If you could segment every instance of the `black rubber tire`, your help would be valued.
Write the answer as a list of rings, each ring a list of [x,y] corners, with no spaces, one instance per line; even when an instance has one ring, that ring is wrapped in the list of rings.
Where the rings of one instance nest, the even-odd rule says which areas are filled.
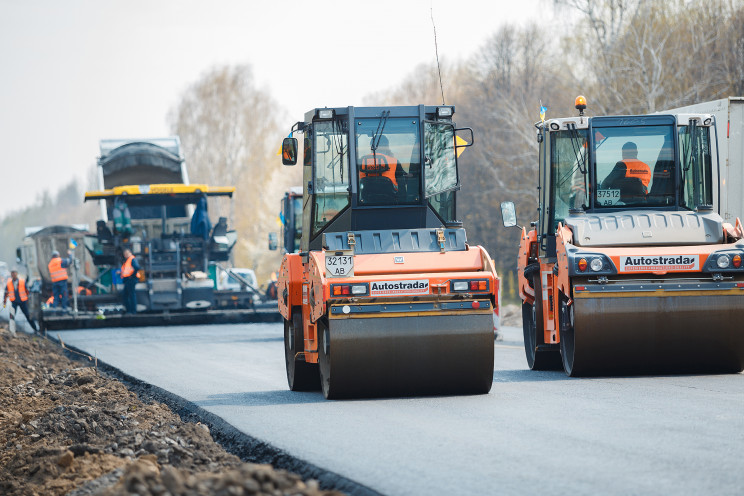
[[[535,300],[533,304],[522,303],[523,330],[524,344],[526,357],[529,369],[537,371],[552,370],[561,370],[562,366],[560,353],[558,348],[549,350],[542,349],[538,350],[539,347],[544,347],[544,341],[543,326],[540,275],[539,270],[533,271],[531,273],[532,286],[535,293]]]
[[[323,394],[326,399],[334,399],[336,396],[331,380],[331,359],[330,355],[331,351],[330,332],[327,325],[321,319],[316,322],[318,337],[318,359],[320,383]]]
[[[293,391],[316,391],[320,389],[318,366],[317,364],[308,363],[296,357],[297,353],[304,350],[304,336],[302,330],[302,319],[300,311],[294,310],[291,321],[284,319],[284,332],[285,362],[289,389]]]
[[[574,367],[575,347],[575,332],[573,322],[573,306],[567,306],[567,299],[563,296],[560,303],[559,320],[560,329],[562,329],[560,337],[560,353],[562,361],[562,365],[565,373],[569,376],[574,376],[576,371]]]

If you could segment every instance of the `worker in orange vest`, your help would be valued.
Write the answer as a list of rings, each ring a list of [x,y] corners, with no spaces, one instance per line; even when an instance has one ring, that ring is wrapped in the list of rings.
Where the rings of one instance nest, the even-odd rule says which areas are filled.
[[[367,177],[384,177],[391,181],[396,196],[399,190],[399,178],[405,176],[406,174],[399,161],[393,155],[389,145],[389,140],[385,135],[379,137],[378,143],[374,146],[372,155],[367,155],[362,158],[359,175],[360,180]]]
[[[638,179],[642,185],[642,193],[638,192],[637,196],[641,195],[643,198],[648,193],[648,189],[652,176],[650,168],[647,164],[637,159],[638,153],[637,145],[633,142],[629,141],[622,146],[622,160],[617,163],[612,171],[601,184],[601,189],[621,189],[619,185],[623,179],[634,178]]]
[[[5,290],[3,301],[3,308],[6,308],[7,300],[9,299],[13,307],[14,313],[20,307],[27,320],[35,332],[38,332],[37,325],[29,313],[27,304],[28,298],[28,293],[25,280],[19,278],[18,275],[17,270],[11,270],[11,276],[8,280]]]
[[[50,276],[52,283],[52,291],[54,298],[53,306],[57,307],[59,304],[64,311],[67,307],[68,299],[68,294],[67,283],[68,279],[67,268],[72,264],[69,258],[64,259],[60,257],[60,253],[56,250],[52,252],[52,258],[48,265]]]
[[[121,268],[121,275],[124,286],[124,290],[123,294],[124,304],[127,313],[137,314],[137,307],[135,287],[137,282],[137,271],[140,270],[140,266],[132,252],[129,248],[124,248],[123,255],[125,260]]]

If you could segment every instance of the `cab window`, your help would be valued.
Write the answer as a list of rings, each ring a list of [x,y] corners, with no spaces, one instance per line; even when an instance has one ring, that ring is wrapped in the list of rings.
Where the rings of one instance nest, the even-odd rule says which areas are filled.
[[[327,224],[349,205],[350,201],[349,161],[348,152],[348,140],[342,121],[329,121],[315,123],[313,137],[314,167],[313,182],[314,200],[312,214],[312,235],[316,236]]]
[[[587,190],[587,130],[564,130],[550,133],[551,146],[550,169],[552,188],[549,192],[552,196],[552,210],[550,217],[549,234],[555,233],[558,223],[563,221],[568,216],[571,209],[588,209]]]
[[[697,126],[679,126],[680,161],[682,169],[682,206],[687,208],[694,209],[702,205],[713,205],[713,192],[712,169],[710,139],[710,128]]]
[[[430,122],[425,122],[425,157],[424,161],[425,179],[425,194],[427,198],[449,191],[455,190],[459,187],[454,143],[454,128],[450,123]]]

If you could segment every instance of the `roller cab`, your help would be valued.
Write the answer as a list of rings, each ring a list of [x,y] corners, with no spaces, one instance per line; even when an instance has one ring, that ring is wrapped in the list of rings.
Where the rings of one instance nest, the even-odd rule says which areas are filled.
[[[452,120],[454,107],[430,107],[422,106],[317,109],[306,114],[305,121],[297,123],[292,130],[303,134],[303,186],[300,252],[285,254],[278,281],[279,308],[285,320],[285,357],[289,387],[293,390],[321,390],[326,398],[488,393],[493,380],[494,326],[498,316],[499,281],[491,259],[482,247],[469,245],[461,222],[456,220],[456,192],[459,188],[457,155],[472,144],[472,130],[457,130]],[[284,163],[297,162],[298,142],[292,137],[284,140],[282,153]]]
[[[744,242],[741,222],[725,223],[721,217],[715,119],[709,114],[681,114],[613,117],[585,117],[579,105],[579,117],[552,119],[536,124],[539,147],[539,217],[530,231],[523,228],[518,259],[519,288],[523,306],[523,325],[527,362],[531,369],[563,368],[568,375],[593,375],[698,372],[740,372],[744,367],[744,329],[739,324],[744,316]],[[505,202],[501,207],[506,226],[517,225],[512,202]]]

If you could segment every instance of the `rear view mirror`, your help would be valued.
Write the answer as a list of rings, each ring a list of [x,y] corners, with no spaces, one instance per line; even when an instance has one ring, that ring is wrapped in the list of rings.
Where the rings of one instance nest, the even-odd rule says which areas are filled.
[[[270,232],[268,236],[268,246],[269,250],[273,251],[277,250],[278,246],[278,240],[277,233],[275,232]]]
[[[517,226],[517,220],[514,202],[508,201],[501,203],[501,209],[503,225],[507,228]]]
[[[16,250],[16,261],[19,263],[23,261],[22,255],[22,251],[20,247],[19,246]]]
[[[282,161],[283,165],[295,165],[297,162],[297,150],[298,146],[297,139],[288,137],[283,139],[282,146]]]

